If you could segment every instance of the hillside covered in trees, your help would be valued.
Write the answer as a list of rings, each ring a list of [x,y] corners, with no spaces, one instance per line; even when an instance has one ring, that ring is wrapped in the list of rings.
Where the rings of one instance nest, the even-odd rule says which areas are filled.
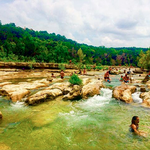
[[[97,47],[84,44],[80,44],[70,39],[67,39],[65,36],[57,35],[54,33],[49,34],[47,31],[35,31],[32,29],[18,27],[13,23],[3,25],[0,21],[0,61],[19,61],[26,62],[30,61],[37,62],[47,62],[64,63],[68,63],[70,59],[75,64],[82,61],[82,63],[86,64],[107,65],[127,65],[138,66],[138,59],[140,59],[139,55],[141,52],[141,55],[147,52],[148,48],[125,47],[117,48],[106,48],[105,46],[101,46]],[[80,56],[82,53],[84,60],[80,60],[81,58]],[[140,67],[140,62],[139,65]]]

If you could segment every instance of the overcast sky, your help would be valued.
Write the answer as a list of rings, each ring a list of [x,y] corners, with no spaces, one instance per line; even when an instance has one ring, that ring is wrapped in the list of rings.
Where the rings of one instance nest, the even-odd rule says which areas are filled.
[[[15,23],[17,26],[31,28],[37,31],[48,31],[48,33],[54,33],[66,36],[66,38],[72,39],[80,43],[85,43],[89,45],[99,46],[114,47],[150,47],[150,0],[0,0],[0,19],[2,24],[11,23]]]

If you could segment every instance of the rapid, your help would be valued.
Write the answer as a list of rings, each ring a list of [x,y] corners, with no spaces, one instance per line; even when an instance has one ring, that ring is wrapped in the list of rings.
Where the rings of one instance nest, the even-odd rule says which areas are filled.
[[[145,131],[149,134],[150,132],[150,109],[142,107],[141,102],[142,102],[139,96],[139,90],[131,96],[133,96],[134,103],[126,104],[113,98],[112,97],[112,90],[108,88],[101,88],[101,95],[96,95],[87,99],[83,99],[79,101],[64,101],[60,98],[55,100],[46,102],[42,104],[35,106],[28,106],[21,102],[12,103],[12,102],[5,99],[5,97],[0,97],[0,109],[2,112],[4,117],[0,125],[0,147],[4,146],[13,150],[114,150],[124,150],[139,149],[146,150],[150,149],[150,138],[148,134],[147,138],[136,136],[129,132],[129,125],[130,125],[132,116],[138,115],[140,119],[139,130]],[[109,86],[114,86],[113,81]],[[120,83],[117,81],[116,85]]]

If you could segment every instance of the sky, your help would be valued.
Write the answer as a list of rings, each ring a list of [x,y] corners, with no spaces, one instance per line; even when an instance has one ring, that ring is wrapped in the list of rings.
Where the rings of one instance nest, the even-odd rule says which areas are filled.
[[[38,31],[46,31],[49,33],[54,33],[66,36],[66,38],[74,40],[79,43],[84,43],[90,45],[96,46],[115,47],[141,47],[150,48],[150,0],[0,0],[0,19],[2,24],[13,23],[23,28],[26,27],[33,30]]]

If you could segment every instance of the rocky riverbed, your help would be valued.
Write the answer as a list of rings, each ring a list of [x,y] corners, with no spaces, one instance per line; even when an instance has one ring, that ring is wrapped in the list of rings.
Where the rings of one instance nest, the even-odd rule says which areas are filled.
[[[98,95],[100,90],[100,88],[104,87],[103,80],[103,76],[106,71],[88,71],[86,75],[78,75],[84,81],[82,86],[75,85],[71,85],[68,81],[71,73],[78,72],[78,70],[72,69],[65,69],[65,78],[63,79],[59,78],[60,70],[54,69],[24,69],[26,70],[20,69],[6,69],[2,68],[4,69],[0,69],[0,95],[7,97],[5,98],[14,102],[19,101],[25,101],[27,104],[32,105],[43,102],[49,100],[53,100],[58,97],[61,96],[63,100],[75,100],[84,98],[85,99],[91,96]],[[137,67],[132,70],[132,83],[127,84],[123,84],[119,86],[114,88],[113,93],[113,97],[117,99],[121,100],[127,103],[133,102],[131,95],[133,93],[139,88],[142,92],[140,96],[143,100],[144,106],[150,107],[150,81],[147,81],[143,86],[142,82],[146,75],[146,74],[142,72]],[[110,77],[116,76],[116,75],[120,74],[120,77],[124,73],[127,68],[122,68],[120,69],[116,69],[112,70],[112,74]],[[53,72],[56,78],[50,78]]]

